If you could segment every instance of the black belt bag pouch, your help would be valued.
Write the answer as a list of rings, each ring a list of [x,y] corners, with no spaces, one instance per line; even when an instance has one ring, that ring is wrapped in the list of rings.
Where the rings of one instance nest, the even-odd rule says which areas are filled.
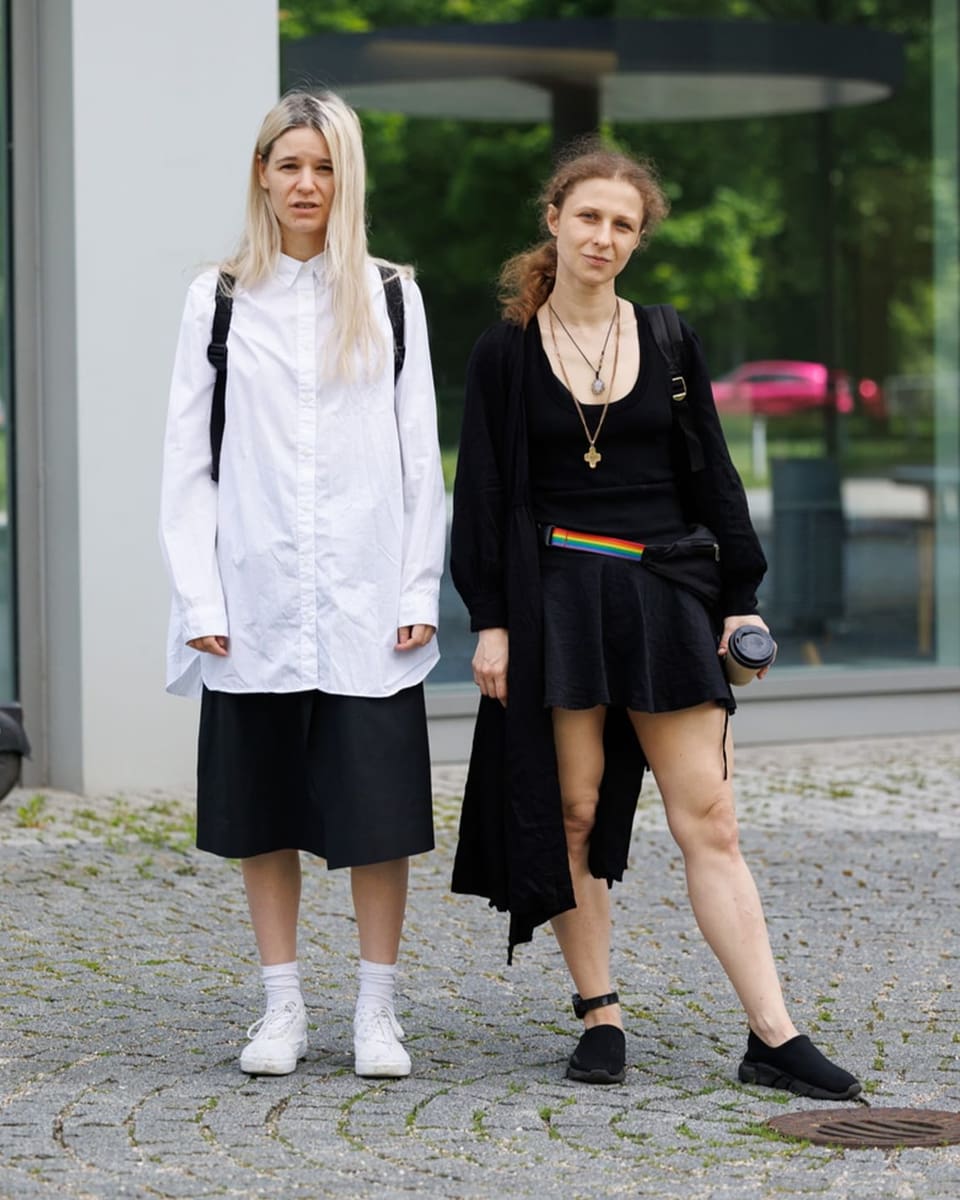
[[[673,542],[657,544],[646,543],[641,562],[647,569],[687,589],[712,608],[718,603],[721,589],[719,546],[715,536],[707,526],[695,525],[687,534]]]

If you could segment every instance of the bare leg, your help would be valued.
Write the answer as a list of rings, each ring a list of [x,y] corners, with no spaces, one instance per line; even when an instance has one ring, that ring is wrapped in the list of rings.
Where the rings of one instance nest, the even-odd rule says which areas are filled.
[[[266,968],[295,963],[297,955],[297,928],[301,887],[300,855],[297,850],[288,849],[259,855],[242,860],[242,873],[262,966]],[[299,990],[299,981],[294,968],[278,971],[283,983],[283,991],[276,990],[279,980],[274,976],[272,988],[265,975],[264,982],[267,992],[267,1012],[248,1031],[251,1040],[241,1053],[239,1067],[248,1074],[286,1075],[292,1072],[307,1052],[307,1020]]]
[[[577,990],[585,999],[610,993],[610,920],[609,891],[606,881],[592,877],[588,866],[589,842],[594,823],[604,765],[602,737],[606,708],[597,707],[589,710],[553,709],[553,725],[569,863],[577,907],[553,918],[551,923]],[[612,1024],[622,1028],[619,1005],[611,1005],[589,1011],[584,1018],[586,1028],[599,1024]]]
[[[300,857],[298,850],[281,850],[244,859],[241,865],[248,904],[262,965],[267,966],[295,961],[297,956],[297,927],[301,889]]]
[[[389,964],[396,964],[406,905],[409,859],[403,858],[380,863],[351,868],[351,887],[359,934],[361,958],[369,962]]]
[[[403,1078],[411,1072],[411,1059],[401,1044],[404,1033],[394,1013],[393,989],[406,901],[408,877],[408,858],[351,868],[351,884],[360,942],[360,988],[354,1020],[354,1071],[359,1076]]]
[[[740,853],[731,779],[733,756],[729,730],[727,746],[728,777],[724,780],[721,741],[725,716],[719,706],[708,704],[685,710],[661,714],[630,713],[631,719],[663,797],[669,827],[684,856],[688,892],[698,925],[728,976],[746,1012],[751,1029],[768,1045],[776,1047],[797,1034],[786,1009],[756,885]]]

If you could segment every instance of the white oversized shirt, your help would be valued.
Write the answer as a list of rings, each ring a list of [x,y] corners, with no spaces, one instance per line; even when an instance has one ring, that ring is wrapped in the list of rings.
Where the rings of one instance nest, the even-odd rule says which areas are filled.
[[[445,534],[445,500],[437,435],[435,399],[422,296],[413,280],[403,279],[406,357],[394,387],[393,336],[377,265],[367,263],[368,288],[383,337],[382,368],[348,383],[328,369],[333,319],[323,254],[305,263],[282,255],[272,279],[235,294],[228,343],[228,375],[219,485],[212,481],[209,424],[215,372],[205,356],[211,333],[217,271],[204,271],[189,288],[176,353],[164,450],[160,534],[173,592],[167,664],[167,691],[199,696],[201,687],[235,693],[313,691],[355,696],[385,697],[421,681],[439,658],[437,642],[402,652],[394,649],[398,627],[421,623],[436,626]],[[185,642],[204,635],[229,637],[227,657],[196,653]]]

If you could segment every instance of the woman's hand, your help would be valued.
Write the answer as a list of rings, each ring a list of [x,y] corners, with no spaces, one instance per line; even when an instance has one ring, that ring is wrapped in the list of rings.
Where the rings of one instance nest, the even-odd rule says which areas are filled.
[[[483,695],[498,700],[505,708],[507,700],[508,630],[504,628],[491,628],[480,631],[476,650],[472,662],[474,680]]]
[[[755,626],[763,629],[769,633],[769,628],[761,618],[753,613],[749,615],[741,615],[727,616],[724,620],[722,635],[718,647],[718,653],[722,659],[726,655],[729,638],[739,626]],[[770,665],[757,672],[757,679],[761,679],[768,673]]]
[[[198,651],[219,656],[228,656],[228,637],[218,635],[209,635],[188,640],[187,645]]]
[[[428,644],[435,634],[435,627],[425,624],[416,624],[411,626],[399,627],[397,631],[397,642],[394,648],[399,651],[405,651]]]

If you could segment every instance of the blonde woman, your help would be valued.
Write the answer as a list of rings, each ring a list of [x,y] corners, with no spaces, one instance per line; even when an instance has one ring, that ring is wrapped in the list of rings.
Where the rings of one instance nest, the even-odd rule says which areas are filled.
[[[198,847],[240,861],[266,991],[265,1012],[250,1028],[239,1066],[250,1074],[289,1074],[307,1052],[307,1021],[296,958],[302,850],[325,859],[328,868],[349,867],[359,938],[359,990],[354,1019],[355,1070],[359,1075],[403,1077],[412,1069],[394,1010],[394,985],[407,890],[409,856],[433,849],[429,762],[422,682],[437,660],[436,629],[446,516],[424,305],[410,271],[373,262],[366,245],[364,154],[358,117],[337,95],[289,93],[266,115],[252,157],[245,234],[231,260],[200,275],[189,289],[176,352],[164,453],[160,534],[173,591],[167,686],[173,693],[202,696],[198,764]],[[216,374],[207,357],[219,277],[232,299],[226,358],[225,426],[219,451],[211,450],[211,409]],[[391,279],[402,289],[402,347],[398,345],[387,297]]]

